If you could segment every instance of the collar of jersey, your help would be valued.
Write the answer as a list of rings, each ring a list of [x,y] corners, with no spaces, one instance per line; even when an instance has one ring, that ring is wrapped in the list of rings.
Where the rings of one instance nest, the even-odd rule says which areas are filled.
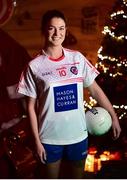
[[[56,59],[57,58],[53,58],[47,55],[44,51],[43,49],[42,52],[44,55],[48,57],[48,59],[56,62],[63,60],[65,56],[64,53],[64,49],[63,52],[62,56]]]

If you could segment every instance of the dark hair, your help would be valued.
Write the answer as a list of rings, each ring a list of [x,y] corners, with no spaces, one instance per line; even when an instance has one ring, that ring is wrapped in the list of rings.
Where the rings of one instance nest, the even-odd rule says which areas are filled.
[[[66,24],[66,20],[64,15],[61,11],[54,9],[52,10],[50,10],[45,13],[42,18],[41,25],[41,31],[44,32],[47,25],[52,18],[57,17],[63,19],[65,22]]]

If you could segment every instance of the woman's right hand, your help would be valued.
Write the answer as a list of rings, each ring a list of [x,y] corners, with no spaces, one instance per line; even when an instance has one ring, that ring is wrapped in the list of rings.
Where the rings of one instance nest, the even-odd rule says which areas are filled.
[[[36,144],[36,148],[37,154],[39,157],[42,163],[45,164],[46,158],[46,152],[43,145],[42,146],[41,142],[40,142]]]

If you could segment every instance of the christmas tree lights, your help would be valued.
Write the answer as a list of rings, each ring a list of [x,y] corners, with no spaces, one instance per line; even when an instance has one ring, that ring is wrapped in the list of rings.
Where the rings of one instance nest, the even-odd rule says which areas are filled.
[[[95,66],[101,74],[96,78],[97,82],[102,88],[110,100],[116,110],[117,113],[120,120],[127,117],[127,0],[117,0],[112,9],[112,11],[109,16],[108,21],[106,23],[102,32],[103,33],[103,37],[100,48],[99,47],[98,54],[98,60]],[[84,104],[88,107],[87,108],[98,105],[95,103],[96,104],[91,104],[91,100],[90,98],[89,103]],[[94,102],[93,99],[92,102]]]

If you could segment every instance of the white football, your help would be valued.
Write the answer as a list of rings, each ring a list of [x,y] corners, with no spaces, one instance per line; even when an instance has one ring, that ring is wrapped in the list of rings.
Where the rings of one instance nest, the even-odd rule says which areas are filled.
[[[101,107],[93,107],[93,108],[87,111],[86,114],[86,123],[88,131],[91,135],[95,135],[99,136],[104,134],[108,132],[110,129],[112,125],[112,120],[110,114],[109,115],[108,111]]]

